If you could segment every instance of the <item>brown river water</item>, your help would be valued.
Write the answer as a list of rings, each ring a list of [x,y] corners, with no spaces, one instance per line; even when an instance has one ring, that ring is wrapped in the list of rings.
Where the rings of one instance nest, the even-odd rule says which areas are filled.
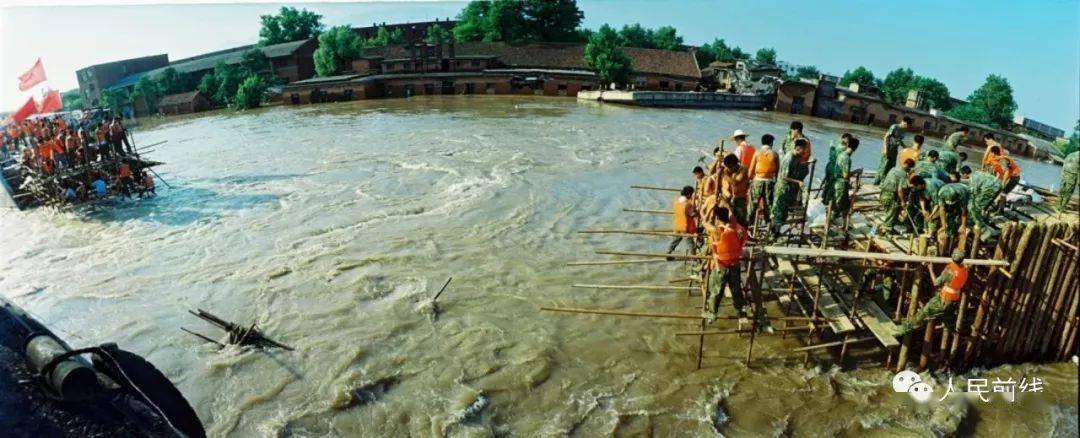
[[[676,332],[697,329],[696,321],[556,314],[539,311],[542,304],[690,313],[699,300],[677,292],[571,289],[573,283],[662,284],[682,271],[679,264],[567,267],[566,261],[599,259],[594,248],[662,251],[668,241],[649,237],[583,237],[575,232],[587,228],[667,228],[666,217],[621,213],[622,208],[668,209],[670,193],[629,190],[629,184],[684,185],[696,159],[736,128],[781,137],[790,118],[772,113],[644,109],[549,98],[462,96],[386,100],[218,113],[154,122],[135,131],[138,145],[168,140],[149,155],[168,164],[158,169],[173,188],[159,184],[160,197],[79,213],[0,211],[0,293],[38,315],[76,346],[111,341],[146,356],[176,382],[214,436],[800,436],[923,436],[930,435],[1075,436],[1077,432],[1077,367],[1070,363],[1000,367],[972,375],[1045,379],[1045,390],[1010,402],[996,395],[988,402],[958,396],[921,405],[891,388],[892,373],[877,367],[840,372],[824,354],[804,368],[795,338],[758,337],[751,368],[744,367],[746,337],[708,337],[703,370],[694,371],[696,338],[675,337]],[[256,321],[273,338],[296,347],[296,352],[218,349],[180,331],[181,326],[218,337],[221,333],[185,311],[199,307],[238,322]],[[882,130],[857,128],[865,143],[854,164],[874,168]],[[848,126],[817,120],[804,120],[819,151]],[[1023,160],[1026,172],[1037,185],[1054,185],[1059,169]],[[441,315],[432,322],[424,302],[452,275],[454,280],[440,300]]]

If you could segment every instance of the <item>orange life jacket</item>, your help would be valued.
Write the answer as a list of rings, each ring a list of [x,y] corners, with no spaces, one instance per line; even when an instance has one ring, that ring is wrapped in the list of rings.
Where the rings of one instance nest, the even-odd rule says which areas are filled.
[[[744,245],[747,239],[746,232],[742,226],[733,221],[727,225],[716,229],[714,233],[711,233],[711,241],[713,252],[713,258],[716,265],[723,266],[731,266],[740,262]]]
[[[751,168],[752,178],[770,179],[774,179],[778,171],[779,162],[777,153],[771,150],[764,151],[766,150],[760,151],[755,155],[756,160],[752,169]]]
[[[726,169],[724,170],[725,186],[725,195],[729,195],[735,198],[747,198],[750,181],[745,167],[739,167],[734,174],[728,174]],[[745,177],[740,181],[735,181],[735,178],[741,174]]]
[[[954,262],[950,262],[945,269],[952,273],[952,278],[949,283],[941,287],[940,296],[943,301],[950,302],[955,302],[960,300],[962,288],[967,281],[968,271],[966,267],[959,265]]]
[[[995,155],[996,159],[990,164],[996,176],[1000,178],[1006,176],[1009,178],[1020,176],[1021,172],[1020,168],[1013,158],[1003,155]],[[1000,161],[1003,157],[1007,162],[1006,166],[1001,166]]]
[[[919,156],[920,150],[913,147],[909,147],[901,150],[897,159],[896,166],[901,167],[906,160],[910,159],[917,164],[919,160]]]
[[[742,166],[749,168],[752,160],[755,154],[754,146],[743,140],[736,148],[736,153],[740,160]]]
[[[132,175],[130,168],[127,164],[121,164],[118,171],[118,175],[122,178],[130,178]]]
[[[681,233],[696,233],[697,229],[696,221],[687,207],[691,203],[685,196],[681,196],[673,202],[673,216],[674,218],[673,231]]]

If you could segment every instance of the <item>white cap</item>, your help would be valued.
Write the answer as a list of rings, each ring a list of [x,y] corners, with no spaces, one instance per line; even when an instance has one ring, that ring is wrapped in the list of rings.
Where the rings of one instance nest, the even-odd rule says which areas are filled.
[[[740,129],[736,129],[738,130],[735,130],[732,136],[732,138],[738,137],[741,136],[747,136],[747,133]]]

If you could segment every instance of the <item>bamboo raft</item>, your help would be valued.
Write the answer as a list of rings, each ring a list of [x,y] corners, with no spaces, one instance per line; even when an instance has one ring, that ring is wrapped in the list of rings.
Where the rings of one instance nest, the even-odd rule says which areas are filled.
[[[589,315],[695,320],[696,329],[676,332],[677,338],[697,337],[697,369],[701,368],[708,336],[733,335],[748,339],[745,363],[750,367],[757,335],[776,335],[796,338],[803,346],[789,349],[804,361],[829,361],[844,366],[881,366],[898,370],[910,368],[955,372],[1009,363],[1063,361],[1077,354],[1080,297],[1077,271],[1080,236],[1076,211],[1061,214],[1040,203],[1015,204],[993,218],[1001,233],[991,236],[976,229],[934,241],[924,234],[884,238],[870,233],[870,226],[880,222],[876,196],[881,190],[860,180],[868,176],[853,171],[852,209],[844,218],[833,218],[826,212],[827,223],[843,222],[841,236],[829,237],[829,227],[812,227],[806,221],[809,198],[813,192],[813,170],[797,211],[793,211],[784,246],[778,240],[749,242],[743,256],[744,294],[753,316],[747,319],[721,316],[710,327],[699,314],[701,306],[688,313],[545,306],[540,310]],[[901,337],[898,332],[902,321],[915,315],[937,292],[933,286],[933,265],[938,273],[954,249],[965,250],[970,274],[952,319],[930,320],[925,327]],[[568,266],[623,266],[634,263],[703,263],[708,255],[598,250],[594,252],[613,259],[570,262]],[[637,290],[700,293],[704,305],[709,275],[658,282],[654,285],[574,284],[577,288]],[[690,237],[663,229],[638,230],[582,230],[585,235],[630,235],[645,238]],[[667,225],[671,211],[640,208],[623,212],[655,214],[658,225]],[[673,192],[678,189],[651,185],[634,185],[632,189]],[[852,224],[852,211],[866,217],[868,224]],[[1056,198],[1049,190],[1033,188],[1050,202]]]

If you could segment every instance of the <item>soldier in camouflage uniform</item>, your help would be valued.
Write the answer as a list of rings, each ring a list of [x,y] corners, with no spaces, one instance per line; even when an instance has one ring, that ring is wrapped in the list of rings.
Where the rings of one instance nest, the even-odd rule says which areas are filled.
[[[930,223],[931,235],[935,234],[938,224],[942,219],[945,223],[945,231],[947,235],[956,235],[962,227],[966,227],[968,216],[967,208],[969,204],[971,193],[968,186],[959,182],[954,182],[943,185],[937,192],[936,202]]]
[[[781,226],[786,224],[790,208],[797,202],[801,189],[804,185],[803,181],[809,173],[808,167],[800,158],[800,154],[804,151],[807,141],[803,139],[797,139],[791,151],[784,154],[781,160],[776,184],[772,209],[772,231],[774,235],[779,233]]]
[[[910,214],[916,214],[916,223],[920,230],[926,230],[930,236],[934,236],[937,228],[934,219],[933,213],[939,202],[939,191],[946,183],[935,176],[927,177],[923,176],[925,182],[925,186],[917,200],[908,204],[915,204],[913,210]]]
[[[756,223],[759,202],[763,207],[763,224],[768,224],[770,220],[769,215],[780,158],[778,154],[772,150],[774,136],[765,133],[761,138],[761,147],[754,156],[749,167],[751,181],[747,219],[751,227]]]
[[[833,217],[844,217],[851,206],[849,180],[851,169],[851,157],[860,144],[859,140],[846,132],[842,137],[840,147],[834,147],[830,154],[831,165],[826,170],[826,178],[822,186],[822,197],[825,204],[831,206],[831,213]]]
[[[967,154],[963,152],[958,153],[947,150],[938,151],[939,157],[937,163],[946,173],[958,172],[959,166],[967,159]]]
[[[893,232],[893,227],[898,223],[902,205],[900,192],[908,187],[909,179],[909,173],[914,164],[910,159],[901,164],[901,166],[890,169],[879,185],[880,192],[879,197],[879,202],[885,212],[885,219],[881,230],[881,234],[888,234]]]
[[[1058,207],[1059,211],[1064,211],[1071,199],[1073,192],[1077,186],[1078,178],[1078,173],[1080,173],[1080,151],[1074,151],[1065,158],[1062,169],[1061,176],[1061,184],[1059,196]]]
[[[902,120],[900,124],[894,124],[889,127],[883,140],[883,145],[882,154],[874,184],[880,185],[889,171],[895,167],[898,152],[903,146],[905,131],[914,121],[906,115]]]
[[[939,152],[934,150],[930,150],[926,154],[924,158],[918,161],[913,169],[913,173],[920,175],[927,179],[934,178],[944,181],[950,179],[946,170],[940,165]]]
[[[786,134],[781,146],[781,151],[779,152],[782,156],[793,150],[796,139],[805,138],[803,131],[804,125],[799,121],[792,121],[790,125],[789,130]]]
[[[955,153],[957,153],[959,145],[964,141],[968,135],[970,129],[966,126],[960,126],[958,129],[947,137],[944,142],[945,150]]]
[[[990,222],[990,214],[1001,193],[1002,186],[1001,181],[985,171],[972,171],[970,167],[963,166],[960,173],[966,177],[971,194],[969,198],[969,215],[975,224],[983,230],[997,229]]]

